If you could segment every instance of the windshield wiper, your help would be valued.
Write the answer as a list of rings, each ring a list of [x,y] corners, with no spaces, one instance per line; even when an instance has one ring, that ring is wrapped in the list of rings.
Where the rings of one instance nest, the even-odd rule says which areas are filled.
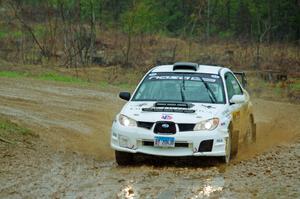
[[[182,101],[183,103],[185,100],[185,96],[183,90],[185,90],[185,84],[184,75],[182,76],[183,80],[182,78],[182,84],[180,90]]]
[[[215,95],[211,89],[208,85],[202,78],[201,76],[200,78],[207,90],[208,92],[209,90],[209,96],[211,100],[212,103],[216,103],[217,99],[216,101],[216,96]]]

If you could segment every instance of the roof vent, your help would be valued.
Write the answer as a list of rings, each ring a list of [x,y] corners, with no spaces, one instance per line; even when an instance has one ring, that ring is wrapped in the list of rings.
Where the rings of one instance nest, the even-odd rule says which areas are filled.
[[[190,70],[197,71],[199,66],[197,63],[187,62],[178,62],[174,64],[173,67],[173,71],[176,70]]]

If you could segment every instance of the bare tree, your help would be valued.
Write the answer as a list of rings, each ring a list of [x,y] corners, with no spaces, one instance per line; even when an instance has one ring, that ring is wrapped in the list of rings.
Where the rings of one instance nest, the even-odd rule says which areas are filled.
[[[6,1],[7,4],[11,9],[13,13],[13,16],[19,21],[22,26],[31,36],[33,40],[40,50],[41,53],[40,54],[45,57],[48,58],[52,55],[51,54],[47,48],[46,46],[42,45],[40,41],[38,39],[34,32],[32,27],[27,23],[26,22],[26,21],[22,19],[20,12],[23,9],[20,4],[14,1]]]
[[[273,28],[270,23],[267,22],[269,21],[263,21],[263,26],[264,24],[263,30],[262,32],[262,28],[260,24],[260,21],[259,20],[257,21],[259,29],[259,34],[257,39],[256,50],[256,58],[255,65],[256,69],[259,69],[260,67],[260,47],[263,42],[265,37],[272,29],[276,27],[277,26],[273,26]]]

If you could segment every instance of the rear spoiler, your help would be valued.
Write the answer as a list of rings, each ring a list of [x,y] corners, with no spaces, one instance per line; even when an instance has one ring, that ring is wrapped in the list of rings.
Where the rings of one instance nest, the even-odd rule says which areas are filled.
[[[244,88],[248,87],[247,86],[247,81],[245,72],[233,72],[238,79],[241,83]]]

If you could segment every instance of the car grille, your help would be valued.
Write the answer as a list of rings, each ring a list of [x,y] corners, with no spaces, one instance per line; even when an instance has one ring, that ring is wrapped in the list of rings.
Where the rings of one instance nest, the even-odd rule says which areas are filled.
[[[142,128],[151,129],[154,123],[152,122],[148,122],[138,121],[137,124],[137,126]]]
[[[193,131],[193,130],[195,126],[195,124],[187,124],[181,123],[183,124],[178,124],[179,130],[179,131],[183,132],[181,131]]]
[[[157,122],[156,129],[155,133],[173,133],[173,135],[176,131],[175,125],[173,126],[174,123],[170,122],[164,122],[160,121],[162,122]],[[180,132],[189,131],[193,131],[195,124],[182,123],[178,123],[179,130]],[[155,122],[151,122],[137,121],[137,126],[141,128],[149,129],[149,130],[153,127],[154,123]],[[162,129],[162,126],[160,126],[164,123],[165,123],[169,124],[169,128],[172,128],[170,129]]]
[[[158,123],[157,121],[154,129],[154,133],[165,134],[175,134],[176,132],[176,127],[174,122],[166,121],[158,121]]]

